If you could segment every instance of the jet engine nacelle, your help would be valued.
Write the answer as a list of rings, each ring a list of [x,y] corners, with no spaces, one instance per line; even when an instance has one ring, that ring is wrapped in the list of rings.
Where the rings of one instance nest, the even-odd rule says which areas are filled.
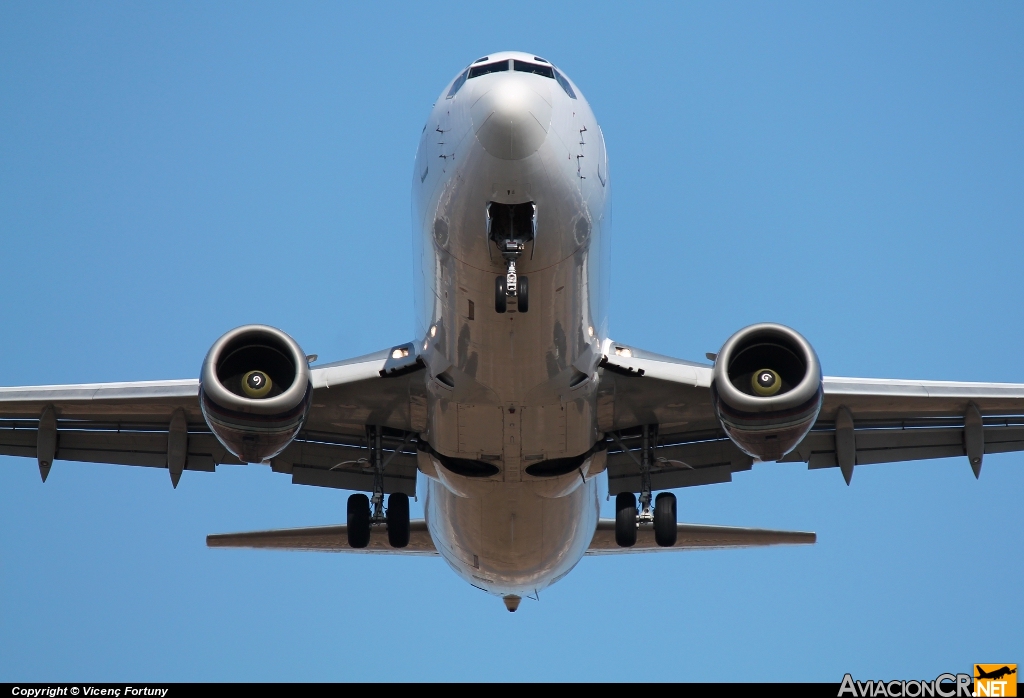
[[[312,390],[309,367],[305,356],[298,344],[290,336],[279,330],[265,325],[246,325],[230,331],[217,340],[206,356],[202,367],[200,385],[200,404],[207,424],[225,448],[244,462],[257,463],[267,461],[282,452],[299,432],[305,422],[311,402]]]
[[[764,323],[746,327],[728,339],[716,357],[713,374],[712,393],[716,412],[723,428],[732,441],[747,454],[762,461],[777,461],[795,448],[811,429],[821,408],[823,396],[821,368],[816,354],[806,339],[792,329],[778,324]]]

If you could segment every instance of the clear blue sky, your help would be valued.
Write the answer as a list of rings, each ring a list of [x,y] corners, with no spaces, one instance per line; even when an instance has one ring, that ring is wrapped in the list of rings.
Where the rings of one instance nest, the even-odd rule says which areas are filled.
[[[9,3],[0,4],[0,385],[195,377],[210,344],[224,331],[249,321],[279,325],[324,361],[347,358],[411,339],[410,169],[421,126],[446,81],[476,57],[504,48],[537,52],[565,69],[589,99],[606,133],[615,195],[611,326],[614,338],[661,353],[698,360],[747,323],[778,320],[807,335],[830,375],[1024,382],[1024,5],[1017,3],[604,4],[600,3]],[[0,458],[0,680],[371,680],[382,679],[839,680],[847,670],[859,678],[927,678],[982,662],[1023,662],[1024,455],[987,456],[979,483],[965,459],[859,467],[849,489],[836,469],[809,472],[800,464],[761,464],[729,483],[678,491],[682,521],[817,530],[814,548],[591,558],[516,614],[456,577],[440,560],[206,550],[206,533],[336,523],[344,519],[346,493],[298,486],[258,465],[186,474],[175,492],[165,470],[57,462],[44,487],[32,460]]]

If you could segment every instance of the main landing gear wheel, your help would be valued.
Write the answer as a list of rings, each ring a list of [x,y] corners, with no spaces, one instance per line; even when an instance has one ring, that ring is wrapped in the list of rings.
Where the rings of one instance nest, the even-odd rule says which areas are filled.
[[[388,496],[386,515],[386,526],[389,543],[392,548],[403,548],[408,545],[410,538],[410,511],[408,495],[401,493],[393,493]]]
[[[517,298],[517,310],[521,313],[526,313],[529,308],[529,299],[528,294],[529,288],[528,281],[528,277],[524,276],[518,277]]]
[[[353,494],[348,498],[347,509],[347,534],[350,547],[360,549],[367,547],[370,539],[370,528],[371,518],[369,498],[363,494]]]
[[[616,500],[616,513],[615,536],[617,545],[621,547],[632,547],[637,541],[637,519],[636,498],[633,493],[624,492],[617,495]]]
[[[662,547],[672,547],[677,541],[677,513],[676,498],[674,494],[664,492],[657,495],[655,500],[654,521],[655,542]]]
[[[497,313],[506,313],[507,309],[506,279],[502,276],[497,276],[495,284],[495,309]]]

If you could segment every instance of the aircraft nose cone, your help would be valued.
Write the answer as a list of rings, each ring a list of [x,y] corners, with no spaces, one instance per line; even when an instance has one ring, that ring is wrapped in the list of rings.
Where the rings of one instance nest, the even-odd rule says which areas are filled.
[[[476,137],[487,152],[496,157],[506,160],[520,160],[536,152],[545,140],[551,121],[550,93],[543,95],[544,87],[536,84],[537,79],[532,76],[505,75],[492,78],[492,85],[472,104],[471,113]]]

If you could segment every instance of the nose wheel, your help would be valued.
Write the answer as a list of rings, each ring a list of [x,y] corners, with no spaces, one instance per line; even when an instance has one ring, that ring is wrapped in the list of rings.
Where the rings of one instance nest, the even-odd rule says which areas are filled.
[[[516,300],[516,308],[521,314],[529,311],[529,282],[527,276],[519,276],[516,272],[514,260],[509,265],[509,270],[506,275],[496,277],[495,284],[495,309],[497,313],[506,313],[508,308],[508,299],[513,296]]]
[[[502,314],[507,311],[507,303],[508,297],[506,285],[506,279],[502,276],[497,276],[495,284],[495,309],[497,313]]]

